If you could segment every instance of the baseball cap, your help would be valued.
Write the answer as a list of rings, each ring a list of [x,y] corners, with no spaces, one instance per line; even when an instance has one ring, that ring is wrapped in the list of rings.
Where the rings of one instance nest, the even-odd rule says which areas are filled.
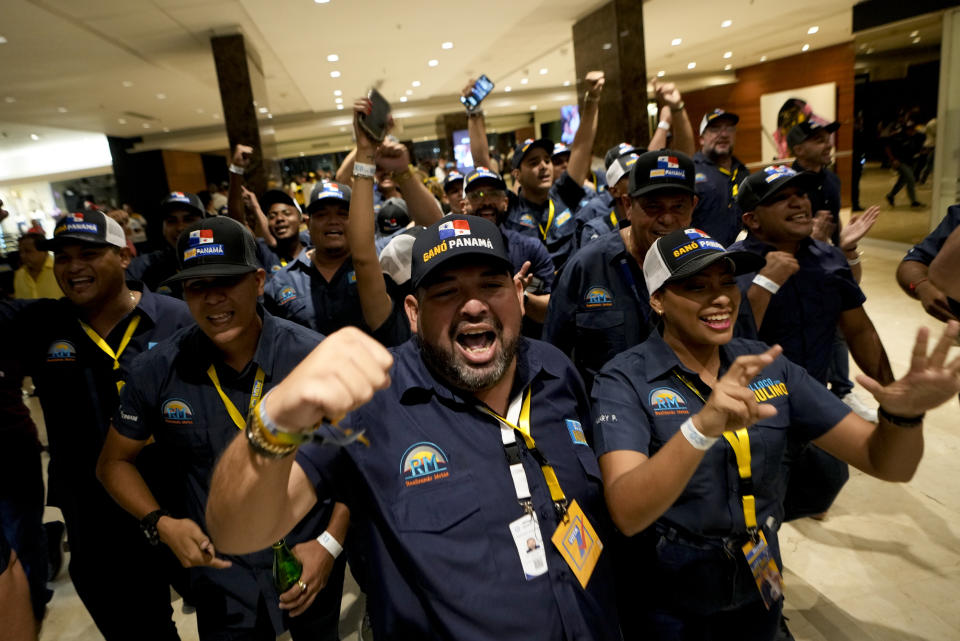
[[[351,189],[347,186],[339,183],[326,181],[319,183],[314,187],[310,198],[310,202],[306,209],[306,214],[311,214],[322,206],[322,201],[331,200],[335,200],[349,204],[351,196]]]
[[[506,189],[506,185],[501,176],[497,173],[485,167],[479,166],[469,173],[464,180],[463,189],[464,194],[475,187],[480,184],[491,184],[495,187],[501,189]]]
[[[278,189],[271,189],[264,192],[259,201],[262,211],[266,214],[272,206],[279,203],[299,209],[294,199],[285,192]]]
[[[55,227],[53,238],[44,241],[39,249],[47,251],[56,251],[69,242],[81,242],[94,245],[107,245],[123,248],[127,247],[125,235],[121,226],[114,220],[100,211],[92,210],[79,213],[72,213],[65,215]]]
[[[648,251],[643,262],[643,273],[648,292],[652,294],[667,283],[685,279],[698,273],[719,260],[726,259],[732,261],[736,275],[758,271],[766,262],[762,256],[746,251],[727,251],[724,246],[699,229],[688,228],[677,230],[657,239]]]
[[[426,277],[451,261],[465,257],[472,257],[502,266],[513,274],[513,268],[505,247],[502,233],[496,224],[483,218],[469,215],[448,215],[424,230],[417,236],[412,252],[411,280],[413,288],[419,287]]]
[[[644,152],[637,159],[630,174],[629,193],[632,198],[660,190],[669,189],[678,189],[695,195],[695,170],[693,160],[682,152],[669,149]]]
[[[199,197],[194,194],[185,192],[173,191],[160,203],[160,211],[163,213],[179,210],[186,210],[194,212],[202,216],[206,216],[207,212]]]
[[[789,186],[796,186],[805,191],[809,191],[815,187],[817,179],[816,175],[810,172],[798,172],[785,165],[773,165],[755,173],[743,180],[738,189],[737,202],[743,212],[750,212],[781,190]]]
[[[610,186],[616,185],[616,183],[629,173],[639,158],[639,154],[630,151],[614,159],[607,169],[606,174],[607,185]]]
[[[554,144],[551,156],[554,157],[564,154],[569,154],[571,150],[566,144],[560,142]]]
[[[544,149],[548,155],[552,156],[554,148],[554,144],[552,140],[545,138],[539,139],[527,139],[517,145],[514,152],[512,164],[514,170],[519,168],[525,155],[534,149],[539,148]]]
[[[415,226],[405,230],[391,239],[381,252],[379,258],[382,272],[389,276],[396,285],[404,285],[410,280],[413,254],[413,246],[416,239],[427,227]]]
[[[241,275],[255,271],[261,267],[256,256],[256,246],[253,236],[245,226],[229,217],[218,216],[201,220],[192,224],[181,233],[177,242],[177,260],[181,271],[164,281],[165,285],[185,279]]]
[[[609,168],[619,157],[629,153],[637,153],[638,155],[646,151],[646,149],[639,149],[630,144],[625,142],[621,142],[607,150],[604,157],[604,162],[605,168]]]
[[[712,123],[718,120],[726,120],[735,125],[739,122],[739,116],[731,112],[727,112],[720,108],[716,108],[703,116],[700,126],[700,135],[702,135],[707,127]]]
[[[447,173],[443,183],[443,188],[445,192],[456,182],[464,180],[464,175],[460,172],[456,170],[452,170]]]
[[[812,120],[807,120],[796,125],[788,132],[787,139],[788,147],[792,147],[805,141],[820,131],[825,131],[829,133],[835,133],[840,127],[840,123],[835,121],[830,123],[819,123]]]
[[[407,203],[401,198],[397,197],[393,197],[386,200],[382,205],[376,217],[376,223],[378,228],[382,234],[391,234],[405,227],[409,224],[410,220]]]

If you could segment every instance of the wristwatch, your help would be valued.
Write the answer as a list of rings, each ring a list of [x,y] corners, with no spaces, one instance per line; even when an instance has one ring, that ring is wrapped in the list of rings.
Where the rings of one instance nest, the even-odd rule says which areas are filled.
[[[150,545],[158,545],[160,541],[159,534],[156,525],[160,518],[164,516],[170,516],[169,512],[163,509],[158,509],[146,515],[140,522],[140,526]]]

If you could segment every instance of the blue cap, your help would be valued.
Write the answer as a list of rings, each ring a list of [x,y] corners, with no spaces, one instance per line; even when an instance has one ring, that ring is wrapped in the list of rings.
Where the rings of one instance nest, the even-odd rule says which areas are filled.
[[[498,188],[502,189],[506,189],[506,184],[499,174],[485,167],[480,166],[476,168],[468,174],[464,182],[463,190],[465,194],[475,186],[480,183],[487,184],[491,183]]]
[[[517,145],[514,152],[512,164],[514,170],[519,168],[525,155],[534,149],[539,148],[543,149],[552,157],[554,146],[553,140],[542,138],[537,140],[531,139],[527,139]]]
[[[456,170],[450,170],[447,174],[444,180],[443,185],[445,192],[453,183],[464,180],[464,175],[460,172]]]
[[[308,214],[312,213],[321,207],[324,201],[329,200],[335,200],[349,204],[351,196],[351,191],[349,187],[335,182],[325,182],[319,183],[315,186],[311,195],[310,203],[306,210]]]

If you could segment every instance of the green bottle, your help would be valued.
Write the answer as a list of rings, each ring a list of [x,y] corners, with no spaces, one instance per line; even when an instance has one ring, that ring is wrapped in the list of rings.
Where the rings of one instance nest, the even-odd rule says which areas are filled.
[[[290,548],[283,539],[281,539],[272,545],[273,553],[274,551],[273,570],[273,578],[275,586],[280,594],[284,593],[297,583],[301,576],[302,572],[302,563],[294,554]]]

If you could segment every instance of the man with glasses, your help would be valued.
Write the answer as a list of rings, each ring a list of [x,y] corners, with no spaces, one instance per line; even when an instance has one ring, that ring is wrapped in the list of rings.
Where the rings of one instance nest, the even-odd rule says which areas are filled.
[[[750,173],[744,164],[733,155],[736,138],[736,126],[739,121],[738,115],[717,108],[705,115],[700,123],[701,151],[694,155],[696,191],[699,202],[693,214],[692,224],[726,246],[734,242],[742,227],[740,209],[736,202],[738,186]]]

